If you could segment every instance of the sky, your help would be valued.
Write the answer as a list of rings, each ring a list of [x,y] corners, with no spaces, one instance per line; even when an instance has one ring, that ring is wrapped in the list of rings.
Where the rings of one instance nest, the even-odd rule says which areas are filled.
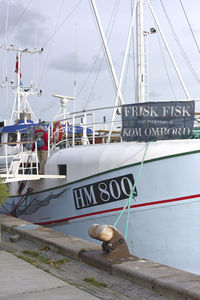
[[[115,90],[105,58],[99,34],[89,0],[0,0],[0,47],[6,43],[21,49],[44,49],[43,53],[31,55],[26,54],[22,55],[22,81],[24,86],[29,86],[32,79],[42,92],[42,96],[29,96],[29,102],[37,118],[43,120],[51,120],[59,109],[60,105],[58,99],[51,95],[59,94],[77,98],[75,104],[69,101],[68,106],[68,111],[115,105]],[[200,21],[199,17],[200,5],[200,0],[151,0],[152,4],[160,25],[173,54],[191,98],[200,100],[200,51],[198,47],[200,43]],[[152,101],[180,99],[184,100],[185,96],[161,38],[158,28],[147,6],[148,23],[144,25],[147,32],[151,27],[156,28],[156,33],[145,37],[148,47],[148,88],[149,96],[147,101]],[[98,11],[106,37],[118,80],[119,80],[130,22],[131,12],[131,0],[95,0]],[[134,37],[130,50],[122,87],[123,98],[125,103],[135,103],[135,90],[136,80],[134,62],[136,47]],[[15,67],[16,61],[16,53],[0,49],[0,84],[4,84],[7,73],[8,82],[16,79]],[[5,88],[0,88],[0,120],[5,119],[6,115],[6,93]],[[12,110],[14,98],[13,90],[9,88],[8,97],[9,102],[8,115],[10,116]],[[6,20],[8,10],[8,23]],[[6,58],[7,60],[7,72],[6,69]]]

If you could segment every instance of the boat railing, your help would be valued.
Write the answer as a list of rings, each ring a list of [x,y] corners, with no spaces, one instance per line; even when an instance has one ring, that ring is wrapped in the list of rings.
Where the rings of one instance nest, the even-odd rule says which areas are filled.
[[[49,142],[49,151],[58,149],[62,148],[73,147],[83,145],[87,145],[103,143],[114,142],[121,142],[121,137],[120,133],[121,129],[121,118],[119,117],[114,122],[111,118],[111,113],[108,112],[116,107],[106,107],[101,109],[101,111],[104,111],[98,119],[95,114],[99,109],[90,110],[79,112],[71,113],[67,113],[61,114],[54,119],[50,124],[48,128]]]
[[[62,148],[73,147],[83,145],[89,145],[94,144],[105,143],[122,142],[121,133],[122,122],[121,117],[121,106],[113,106],[109,107],[106,107],[81,111],[73,113],[60,113],[50,124],[48,129],[49,141],[49,155],[51,150],[57,150]],[[199,117],[200,113],[195,113],[195,120],[192,138],[200,138],[200,129],[199,127],[200,119]],[[115,119],[113,119],[112,114],[113,110],[115,110]]]
[[[0,177],[4,178],[8,181],[9,177],[10,178],[22,177],[24,175],[37,175],[39,174],[38,165],[38,158],[35,152],[28,150],[26,146],[31,143],[35,143],[36,151],[37,149],[37,143],[34,141],[23,141],[19,142],[15,142],[1,143],[0,146],[4,146],[4,154],[0,156]],[[8,147],[15,145],[15,152],[11,154],[9,154]]]

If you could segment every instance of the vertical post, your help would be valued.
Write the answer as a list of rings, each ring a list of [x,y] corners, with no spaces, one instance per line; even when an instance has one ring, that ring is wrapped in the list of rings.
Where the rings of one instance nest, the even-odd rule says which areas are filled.
[[[68,127],[67,120],[65,120],[66,118],[66,110],[68,99],[66,98],[60,98],[61,107],[63,118],[65,121],[63,122],[65,126],[65,136],[66,134],[65,139],[66,147],[67,149],[67,143]]]
[[[74,147],[75,143],[75,116],[73,113],[72,122],[72,147]]]
[[[5,146],[5,150],[6,164],[6,168],[7,180],[8,178],[8,172],[9,174],[8,167],[8,145],[6,142]]]
[[[136,9],[137,5],[137,0],[134,5],[134,7],[132,13],[130,26],[128,36],[127,41],[124,58],[123,61],[122,67],[119,84],[118,87],[117,94],[115,102],[115,108],[113,109],[112,120],[110,126],[107,143],[111,142],[110,141],[112,131],[116,113],[117,111],[117,107],[118,103],[119,95],[121,89],[123,77],[124,75],[125,67],[127,59],[128,53],[130,46],[132,31],[135,18]]]
[[[66,143],[65,141],[66,145],[66,149],[68,146],[68,123],[66,119],[65,124],[65,137]]]
[[[8,125],[8,58],[7,51],[8,51],[6,48],[5,57],[5,79],[6,95],[6,125]],[[9,7],[9,2],[8,0],[7,9],[6,19],[5,28],[5,42],[6,40],[5,45],[7,49],[8,32],[8,23]]]
[[[76,110],[76,101],[77,85],[77,75],[76,77],[77,73],[76,75],[77,71],[77,24],[75,24],[75,46],[74,61],[74,114]]]
[[[39,175],[39,171],[38,167],[39,163],[37,152],[37,142],[35,142],[35,146],[36,160],[36,171],[37,175]]]
[[[137,59],[138,77],[137,75],[138,81],[137,100],[137,102],[144,102],[145,100],[145,57],[144,30],[144,0],[137,0],[137,48]]]
[[[87,120],[86,116],[86,112],[85,111],[83,118],[83,145],[86,145],[87,143],[87,126],[86,125],[87,121],[85,120]]]
[[[18,151],[20,148],[20,142],[21,138],[19,130],[17,132],[17,143],[18,141],[17,145]]]
[[[17,53],[17,61],[16,63],[18,68],[17,71],[17,119],[20,119],[20,108],[21,104],[20,101],[21,103],[20,99],[21,97],[20,90],[20,80],[21,70],[20,72],[21,68],[21,53],[19,50]]]
[[[48,126],[48,158],[50,155],[50,144],[51,142],[50,139],[51,141],[50,130],[53,132],[53,124],[52,124]]]
[[[24,106],[24,122],[26,125],[27,121],[27,111],[28,113],[27,104],[27,93],[23,92]]]
[[[95,144],[95,122],[94,124],[95,121],[95,117],[93,112],[92,114],[92,143]]]
[[[21,157],[22,173],[24,176],[25,172],[25,164],[26,162],[24,158],[25,156],[24,157],[23,147],[23,143],[20,143],[20,147]],[[19,164],[19,168],[20,170],[20,166]]]

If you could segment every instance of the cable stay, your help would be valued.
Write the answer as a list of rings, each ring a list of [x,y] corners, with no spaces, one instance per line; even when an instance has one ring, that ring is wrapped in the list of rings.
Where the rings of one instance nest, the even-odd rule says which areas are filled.
[[[70,17],[78,7],[81,3],[82,1],[83,0],[79,0],[75,5],[73,8],[64,19],[57,28],[56,28],[47,42],[47,46],[48,45],[50,41],[54,38],[55,34],[59,31],[64,24]]]
[[[185,10],[183,4],[181,0],[179,0],[180,3],[184,13],[186,19],[191,32],[193,38],[196,46],[199,53],[200,55],[200,48],[196,39],[195,34],[194,36],[194,31],[193,31],[190,23]]]
[[[119,0],[117,0],[115,3],[110,19],[105,33],[107,37],[107,41],[109,42],[116,18],[116,15],[118,10],[119,4]],[[97,56],[91,68],[85,81],[80,89],[79,88],[78,94],[79,96],[86,85],[97,64],[100,57],[100,54],[103,49],[103,44],[102,42],[98,52]],[[104,56],[101,60],[101,62],[97,71],[96,74],[95,78],[89,93],[87,98],[84,104],[84,110],[88,103],[94,89],[103,64],[103,62],[105,58],[105,53],[104,51]],[[95,20],[94,13],[93,15],[93,16]],[[111,78],[112,80],[112,77],[110,73]],[[110,69],[109,70],[110,72]],[[114,86],[114,83],[113,84]]]
[[[27,4],[22,13],[17,20],[13,28],[9,31],[8,30],[8,35],[11,35],[15,30],[15,29],[23,17],[25,13],[30,5],[32,1],[33,0],[29,0],[28,4]]]
[[[162,0],[160,0],[161,4],[167,20],[172,32],[174,38],[182,55],[184,59],[195,79],[199,82],[200,82],[200,79],[194,69],[186,53],[183,48],[179,39],[176,33],[172,24],[168,15],[165,7]],[[187,20],[188,20],[186,15],[185,15]],[[190,28],[192,31],[191,27],[190,25]]]
[[[170,80],[170,76],[168,70],[166,60],[164,56],[163,50],[161,45],[161,41],[160,40],[159,35],[157,35],[159,46],[163,60],[164,66],[166,73],[169,83],[171,90],[175,99],[177,99],[175,92],[173,88],[172,81]]]

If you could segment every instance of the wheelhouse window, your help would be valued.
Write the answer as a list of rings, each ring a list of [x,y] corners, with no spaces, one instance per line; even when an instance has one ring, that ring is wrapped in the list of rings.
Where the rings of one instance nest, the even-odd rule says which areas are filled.
[[[21,141],[27,141],[28,139],[28,134],[26,133],[21,133]]]
[[[63,165],[58,165],[59,176],[60,175],[65,175],[66,177],[67,173],[67,165],[61,164]]]
[[[8,143],[14,143],[9,145],[12,146],[16,146],[16,144],[14,144],[17,140],[17,134],[15,133],[8,133]]]

